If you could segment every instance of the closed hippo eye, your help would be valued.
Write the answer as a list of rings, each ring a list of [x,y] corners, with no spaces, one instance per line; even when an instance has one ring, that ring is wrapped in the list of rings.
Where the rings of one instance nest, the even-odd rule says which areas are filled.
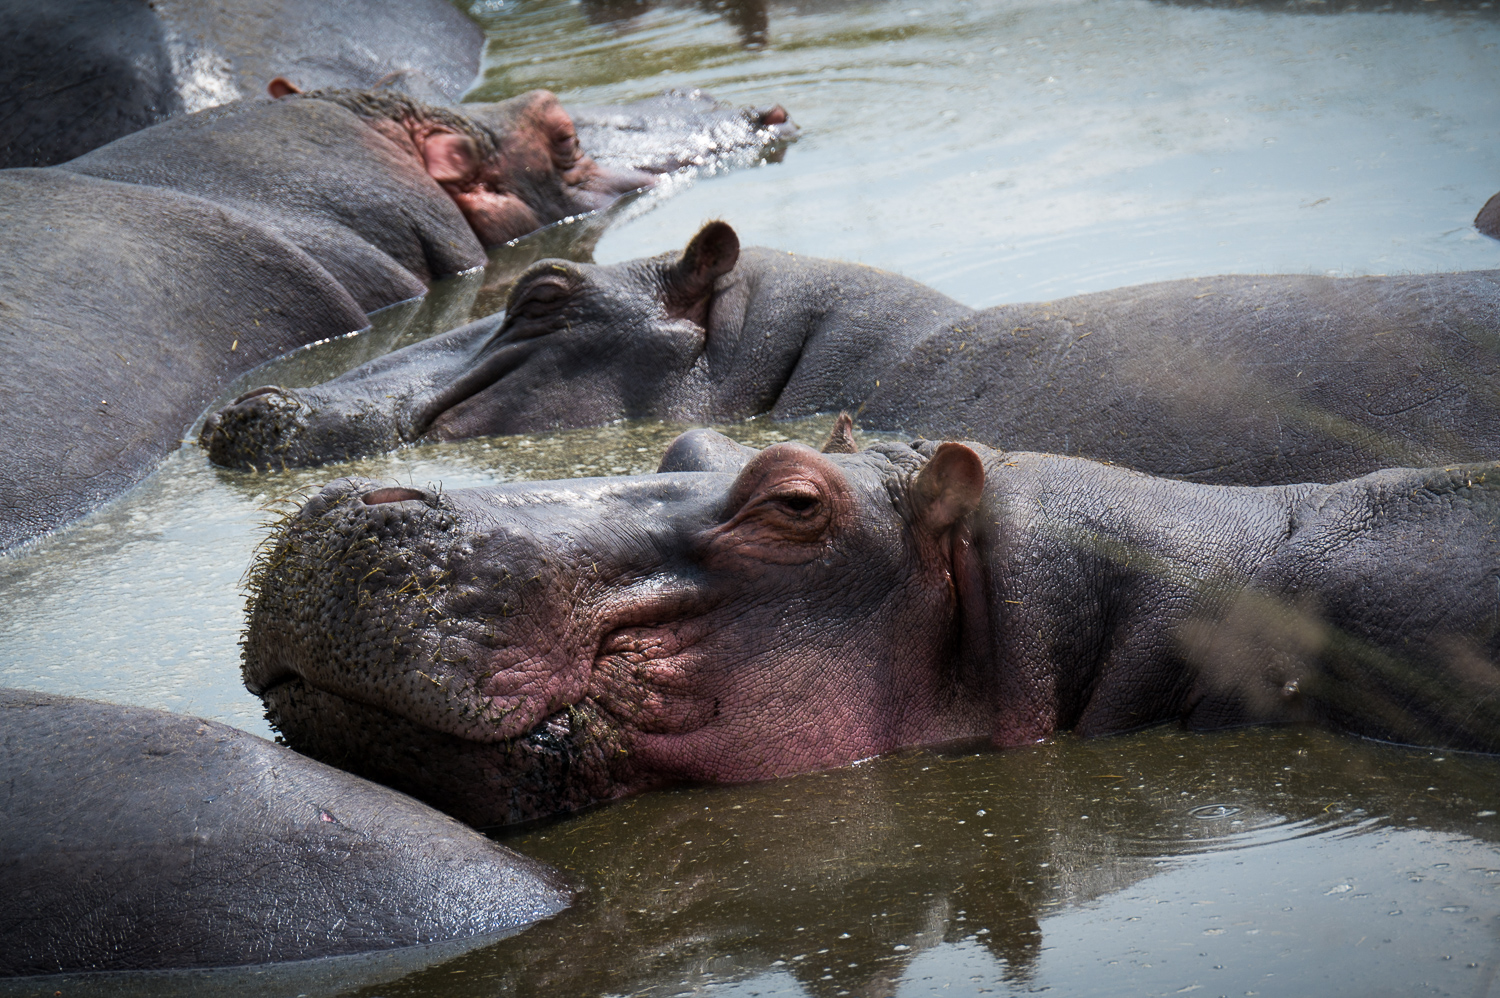
[[[505,320],[496,335],[508,341],[526,340],[548,335],[566,328],[557,317],[576,297],[574,286],[561,275],[550,275],[516,288],[507,304]]]
[[[526,288],[517,298],[516,302],[509,310],[510,314],[529,318],[547,315],[557,310],[558,305],[569,297],[571,290],[560,282],[554,281],[540,281]]]
[[[566,129],[555,132],[552,138],[552,156],[557,169],[564,171],[571,169],[583,155],[579,142],[570,121]]]
[[[812,512],[822,503],[819,495],[802,492],[792,492],[786,494],[774,495],[767,498],[766,503],[778,505],[800,516],[806,516]]]

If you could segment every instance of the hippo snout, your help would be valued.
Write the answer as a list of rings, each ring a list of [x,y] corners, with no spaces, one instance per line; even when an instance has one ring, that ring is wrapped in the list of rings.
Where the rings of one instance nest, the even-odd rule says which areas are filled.
[[[213,463],[224,467],[248,470],[268,469],[277,465],[277,456],[284,453],[300,429],[307,405],[294,393],[274,385],[260,387],[241,395],[206,419],[198,440]]]

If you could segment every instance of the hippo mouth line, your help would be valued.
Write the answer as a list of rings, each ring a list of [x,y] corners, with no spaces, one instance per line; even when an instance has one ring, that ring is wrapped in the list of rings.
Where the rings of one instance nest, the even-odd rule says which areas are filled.
[[[425,730],[475,744],[528,744],[536,740],[555,741],[572,733],[571,715],[585,704],[618,729],[653,727],[648,716],[657,712],[644,703],[624,695],[607,680],[601,690],[589,682],[573,697],[551,710],[520,731],[497,738],[476,737],[459,726],[434,725],[416,713],[402,710],[383,699],[337,691],[317,682],[293,666],[282,665],[264,678],[245,677],[245,686],[265,702],[285,687],[300,687],[341,702],[375,710]],[[667,624],[643,624],[627,618],[603,629],[589,662],[590,676],[630,673],[638,681],[652,675],[659,683],[663,667],[670,672],[681,655],[697,643],[697,637],[685,635],[680,628]],[[416,674],[436,684],[437,680],[416,668]],[[689,727],[699,727],[703,719]]]
[[[509,341],[505,335],[505,327],[503,323],[493,337],[478,351],[480,359],[420,407],[413,420],[412,429],[414,439],[419,439],[432,433],[443,416],[465,402],[498,384],[522,365],[536,347],[537,337]]]
[[[582,701],[568,703],[543,716],[527,729],[511,737],[488,743],[467,737],[460,733],[433,726],[392,708],[388,704],[333,691],[313,682],[306,677],[292,670],[285,670],[269,681],[249,689],[265,702],[280,690],[302,688],[340,702],[375,711],[431,733],[478,744],[511,744],[541,748],[550,748],[573,732],[571,716]]]

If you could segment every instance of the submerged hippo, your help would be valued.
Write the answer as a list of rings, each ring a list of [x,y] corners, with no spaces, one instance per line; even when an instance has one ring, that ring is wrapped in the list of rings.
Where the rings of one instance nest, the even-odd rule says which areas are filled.
[[[45,166],[68,160],[124,135],[176,116],[260,94],[269,80],[282,75],[303,88],[397,86],[416,97],[455,102],[476,78],[484,37],[478,25],[447,0],[405,0],[401,3],[371,4],[356,0],[239,0],[231,4],[189,0],[0,0],[0,84],[7,124],[0,142],[0,167]]]
[[[720,221],[702,228],[683,252],[606,267],[551,260],[534,265],[514,285],[506,312],[375,361],[315,388],[290,391],[269,386],[210,417],[201,439],[213,461],[231,467],[268,467],[336,460],[406,443],[599,424],[626,416],[721,422],[768,412],[779,418],[858,408],[863,425],[1108,460],[1153,473],[1203,482],[1255,484],[1337,480],[1392,465],[1421,466],[1500,455],[1500,272],[1357,278],[1226,276],[1147,285],[1038,304],[1004,305],[977,312],[921,285],[872,268],[740,247],[733,229]]]
[[[1476,217],[1474,223],[1480,233],[1500,240],[1500,193],[1496,193],[1483,207]]]
[[[896,748],[974,738],[1014,747],[1069,729],[1092,736],[1176,720],[1193,729],[1302,720],[1384,740],[1500,751],[1500,463],[1380,472],[1340,484],[1226,488],[1157,478],[1087,460],[953,443],[875,444],[858,453],[843,421],[822,453],[791,443],[753,452],[707,430],[679,437],[655,476],[511,484],[441,493],[347,479],[332,483],[285,522],[256,565],[243,652],[244,679],[292,747],[414,793],[468,822],[516,822],[673,782],[757,780],[848,763]]]
[[[54,168],[0,171],[0,413],[6,445],[0,455],[0,549],[77,517],[143,478],[231,378],[296,346],[366,327],[368,311],[422,294],[433,278],[485,265],[485,249],[568,215],[595,210],[677,166],[759,149],[791,132],[783,110],[742,113],[698,96],[659,99],[611,112],[588,108],[588,137],[605,147],[611,166],[595,162],[581,146],[573,121],[550,93],[539,91],[503,102],[443,109],[392,91],[288,92],[281,100],[239,103],[173,119]]]
[[[299,960],[515,932],[568,906],[572,892],[557,872],[501,846],[408,797],[307,759],[290,750],[213,721],[20,690],[0,690],[0,843],[0,975],[225,966]]]

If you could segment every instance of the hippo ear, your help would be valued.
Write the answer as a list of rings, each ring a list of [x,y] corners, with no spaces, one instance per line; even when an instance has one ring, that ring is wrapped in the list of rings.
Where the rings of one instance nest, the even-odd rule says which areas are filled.
[[[852,454],[860,452],[855,438],[852,417],[846,412],[840,412],[827,440],[821,449],[822,454]]]
[[[479,168],[480,162],[479,152],[473,139],[448,130],[434,130],[419,140],[427,172],[438,183],[462,183],[472,178]]]
[[[917,476],[912,485],[913,503],[918,522],[932,534],[941,534],[978,507],[982,497],[985,475],[982,461],[974,451],[962,444],[946,442],[941,444]]]
[[[267,91],[270,96],[278,99],[289,95],[302,94],[303,90],[283,76],[278,76],[267,83]]]
[[[706,326],[708,305],[716,279],[733,269],[738,259],[740,247],[738,238],[732,227],[722,221],[712,221],[705,225],[690,241],[677,264],[668,270],[665,298],[668,315],[674,318],[686,318]]]

